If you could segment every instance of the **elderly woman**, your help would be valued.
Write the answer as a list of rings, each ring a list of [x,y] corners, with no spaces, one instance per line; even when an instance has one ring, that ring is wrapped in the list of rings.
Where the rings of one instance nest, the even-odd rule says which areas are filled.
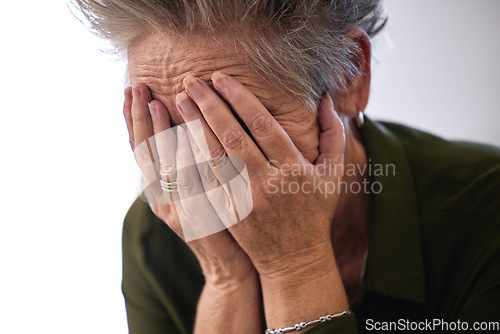
[[[124,112],[132,145],[145,179],[145,200],[136,200],[126,217],[123,235],[123,286],[130,333],[247,333],[300,331],[310,333],[352,333],[377,330],[434,330],[471,329],[482,321],[500,320],[500,207],[498,203],[500,180],[500,153],[497,148],[445,140],[401,125],[362,120],[370,89],[371,38],[384,26],[379,0],[99,0],[74,0],[96,33],[110,41],[119,53],[128,58],[128,73],[132,86],[125,89]]]

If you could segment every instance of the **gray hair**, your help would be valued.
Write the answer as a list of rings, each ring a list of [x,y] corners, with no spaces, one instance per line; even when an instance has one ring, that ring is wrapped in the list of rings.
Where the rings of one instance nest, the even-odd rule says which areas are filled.
[[[356,55],[359,50],[357,44],[345,35],[351,28],[360,27],[371,37],[377,34],[388,20],[382,15],[381,0],[69,0],[83,15],[93,32],[110,42],[116,54],[125,57],[132,42],[145,34],[157,30],[184,36],[204,32],[215,37],[222,34],[230,36],[245,52],[250,65],[262,76],[269,79],[292,94],[302,99],[308,107],[315,108],[322,95],[327,92],[339,97],[346,92],[349,82],[360,72],[360,65],[356,60]]]

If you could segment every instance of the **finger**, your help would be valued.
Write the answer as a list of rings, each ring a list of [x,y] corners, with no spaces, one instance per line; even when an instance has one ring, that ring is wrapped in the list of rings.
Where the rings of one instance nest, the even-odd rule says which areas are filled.
[[[178,191],[181,199],[193,197],[203,192],[200,178],[196,169],[196,163],[192,153],[187,131],[185,129],[185,125],[180,125],[177,129],[177,143],[176,158],[177,180]]]
[[[207,123],[196,103],[184,92],[180,92],[176,97],[177,103],[177,108],[194,137],[199,148],[204,151],[205,145],[208,149],[208,152],[203,152],[206,153],[205,160],[210,160],[225,157],[227,154],[219,140]],[[203,132],[201,133],[190,127],[189,122],[200,121]]]
[[[152,147],[149,139],[153,134],[151,119],[149,111],[148,104],[151,100],[151,96],[149,90],[145,84],[134,85],[132,87],[132,101],[131,112],[132,126],[134,137],[134,153],[143,177],[143,189],[147,189],[153,182],[157,182],[157,169],[155,165],[156,161],[154,157],[153,147]]]
[[[322,98],[319,109],[320,138],[319,147],[319,155],[314,165],[330,165],[343,163],[344,152],[345,148],[345,133],[344,126],[334,108],[333,102],[329,94],[325,94]]]
[[[174,131],[171,127],[170,118],[168,111],[164,104],[157,100],[154,100],[149,103],[149,108],[151,116],[155,143],[158,157],[159,173],[163,181],[170,182],[174,182],[176,179],[176,163],[175,159],[176,149],[176,135]]]
[[[217,137],[210,128],[195,102],[184,92],[177,95],[177,107],[186,123],[190,134],[194,142],[192,146],[193,154],[198,165],[204,186],[207,186],[211,189],[225,182],[225,180],[235,175],[236,171],[228,158],[224,148]]]
[[[156,196],[149,196],[154,199],[156,204],[174,204],[175,197],[173,193],[163,190],[160,179],[167,182],[172,182],[176,180],[175,171],[175,134],[170,127],[170,120],[168,112],[166,108],[160,101],[153,100],[148,105],[151,118],[154,136],[143,142],[140,146],[145,146],[152,154],[154,158],[155,180],[150,186],[150,192]]]
[[[203,138],[193,139],[198,133],[204,137],[200,119],[196,119],[185,124],[187,128],[188,136],[193,154],[204,190],[206,196],[215,212],[218,216],[224,226],[229,227],[237,223],[248,215],[251,210],[253,202],[252,203],[250,184],[248,178],[248,173],[243,161],[237,158],[221,157],[212,161],[205,158],[206,154],[201,151],[198,145],[202,142],[200,146],[205,147],[205,151],[208,151],[207,145],[204,138]],[[231,190],[236,188],[236,192]]]
[[[149,140],[145,140],[140,144],[135,146],[134,151],[135,158],[140,169],[143,179],[143,190],[146,194],[149,202],[153,203],[160,204],[160,198],[157,185],[159,186],[159,179],[157,171],[158,169],[154,158],[154,154],[151,149],[154,149],[154,145],[151,145]]]
[[[205,159],[192,135],[191,128],[199,128],[199,132],[204,132],[199,121],[192,121],[187,124],[191,125],[187,132],[193,155],[196,161],[196,165],[206,197],[222,223],[225,227],[229,227],[239,222],[235,204],[232,194],[228,191],[229,183],[233,180],[239,180],[242,176],[237,174],[229,157],[220,157],[218,163],[215,167],[212,161]],[[228,170],[233,171],[230,176]],[[245,189],[241,185],[239,189]],[[199,126],[192,126],[197,123]],[[246,180],[243,181],[246,186]]]
[[[248,211],[248,203],[253,203],[245,198],[244,203],[235,202],[235,199],[231,191],[230,182],[236,186],[235,188],[244,195],[248,195],[248,191],[242,191],[249,189],[249,182],[239,173],[247,171],[243,167],[244,163],[238,159],[239,165],[239,169],[234,168],[232,159],[226,156],[224,149],[215,135],[210,128],[194,101],[184,92],[177,95],[177,107],[184,118],[192,151],[204,190],[206,196],[215,212],[225,227],[229,227],[239,222],[238,206],[247,210],[242,210],[246,217]]]
[[[228,156],[238,158],[244,160],[250,171],[256,173],[262,170],[265,166],[267,160],[258,147],[240,125],[224,101],[202,80],[189,76],[184,79],[184,83],[187,93],[197,105],[207,123],[217,137],[224,148]]]
[[[125,97],[123,111],[128,131],[129,137],[129,142],[133,150],[135,145],[134,140],[133,125],[131,112],[132,104],[132,88],[133,87],[129,86],[125,89],[124,95]]]
[[[177,184],[180,201],[176,203],[176,207],[181,206],[178,211],[184,214],[179,217],[183,232],[186,241],[197,239],[220,231],[225,228],[206,197],[201,184],[193,155],[192,155],[187,131],[182,126],[178,126],[177,131],[177,149],[176,153],[177,173]]]
[[[212,77],[212,82],[217,90],[232,107],[234,110],[247,126],[259,146],[269,161],[275,162],[280,165],[285,163],[289,164],[303,161],[302,155],[298,150],[286,132],[255,95],[239,82],[233,78],[217,71]]]
[[[170,117],[167,109],[161,101],[156,100],[152,100],[148,105],[150,114],[152,119],[152,123],[153,129],[154,134],[160,133],[165,130],[170,129],[171,127]]]
[[[146,85],[142,84],[134,84],[132,87],[133,102],[132,103],[131,113],[133,125],[134,140],[135,146],[140,144],[152,136],[153,134],[152,124],[148,106],[148,104],[151,100],[151,95]]]

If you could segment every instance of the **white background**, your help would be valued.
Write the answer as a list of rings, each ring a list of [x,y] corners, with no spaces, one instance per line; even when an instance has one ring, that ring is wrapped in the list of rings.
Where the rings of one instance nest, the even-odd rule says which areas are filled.
[[[10,1],[1,5],[1,22],[0,139],[3,145],[0,178],[0,333],[127,333],[126,320],[121,290],[121,235],[122,221],[127,209],[137,194],[139,175],[132,156],[122,115],[123,64],[110,62],[110,57],[98,51],[103,46],[71,16],[63,1]],[[443,136],[499,144],[500,104],[500,20],[500,2],[496,0],[469,1],[465,0],[390,0],[385,3],[390,19],[385,37],[375,42],[378,63],[374,63],[372,99],[367,112],[371,117],[394,120],[426,129]]]

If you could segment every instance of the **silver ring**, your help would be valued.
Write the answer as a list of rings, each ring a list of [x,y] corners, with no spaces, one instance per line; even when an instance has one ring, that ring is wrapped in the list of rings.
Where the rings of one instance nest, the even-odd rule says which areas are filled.
[[[178,191],[177,188],[177,183],[176,181],[172,182],[167,182],[160,179],[160,183],[162,190],[170,193],[174,193]]]

